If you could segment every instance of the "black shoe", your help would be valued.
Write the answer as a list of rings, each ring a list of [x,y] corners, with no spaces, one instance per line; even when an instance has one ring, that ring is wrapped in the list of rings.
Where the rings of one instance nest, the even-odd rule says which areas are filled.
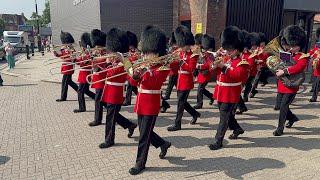
[[[213,105],[214,101],[213,97],[212,99],[210,99],[209,105]]]
[[[248,102],[248,97],[246,96],[244,96],[243,99],[244,102]]]
[[[109,144],[105,143],[101,143],[99,146],[100,149],[103,149],[108,148],[114,145],[114,141],[113,143],[107,143]]]
[[[250,98],[254,98],[255,96],[258,92],[256,89],[254,92],[253,90],[250,94]]]
[[[121,105],[124,106],[130,106],[131,104],[132,103],[125,102]]]
[[[222,146],[223,148],[222,143],[213,143],[215,144],[211,144],[208,146],[210,150],[217,150],[222,148]]]
[[[314,92],[314,89],[312,89],[308,92]]]
[[[267,82],[263,82],[261,86],[263,87],[267,85],[269,83]]]
[[[194,109],[202,109],[202,105],[197,104],[197,105],[194,106]]]
[[[3,83],[0,83],[0,86],[3,86]]]
[[[240,110],[235,112],[237,113],[236,114],[240,115],[243,114],[243,113],[249,111],[247,110],[249,109],[245,108]]]
[[[277,129],[277,131],[276,129],[273,133],[274,136],[279,136],[283,135],[283,131]]]
[[[202,114],[198,113],[194,116],[193,117],[193,118],[190,122],[191,126],[192,125],[196,124],[197,120],[201,115]]]
[[[65,99],[56,99],[56,102],[60,102],[67,101]]]
[[[274,107],[275,112],[276,111],[281,109],[278,107]]]
[[[165,144],[164,144],[160,147],[161,149],[161,153],[160,151],[159,157],[160,159],[164,159],[167,153],[167,150],[171,147],[171,143],[169,142],[165,142]]]
[[[181,130],[181,126],[172,125],[168,127],[167,130],[170,131],[176,131]]]
[[[101,123],[94,121],[92,123],[91,121],[88,125],[92,127],[94,126],[98,126],[102,124],[103,123]]]
[[[244,132],[244,130],[242,129],[237,130],[233,131],[233,132],[229,137],[229,139],[237,139],[239,135],[243,134]]]
[[[145,168],[146,167],[142,167],[134,166],[136,167],[132,167],[129,171],[130,174],[132,175],[136,175],[142,172]]]
[[[295,119],[294,119],[290,121],[288,121],[287,125],[286,123],[286,128],[291,128],[295,122],[299,121],[299,119],[297,118]]]
[[[132,127],[128,128],[128,132],[129,131],[127,136],[129,137],[127,138],[131,138],[133,134],[135,129],[137,126],[137,124],[134,124]]]
[[[317,100],[312,98],[308,101],[311,102],[316,102]]]
[[[75,113],[79,113],[87,111],[85,110],[76,109],[72,111]]]
[[[166,107],[162,106],[160,110],[161,113],[166,113],[166,112],[168,108],[169,107]]]

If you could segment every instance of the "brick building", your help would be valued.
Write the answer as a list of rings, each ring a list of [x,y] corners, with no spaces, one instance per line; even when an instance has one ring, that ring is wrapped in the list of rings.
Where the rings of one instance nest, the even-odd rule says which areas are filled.
[[[20,25],[24,25],[26,23],[27,19],[24,15],[23,12],[21,15],[13,14],[0,14],[0,18],[4,20],[5,22],[5,30],[10,31],[16,31],[18,30],[18,26]]]
[[[54,44],[59,42],[58,37],[60,30],[69,31],[78,39],[82,32],[97,28],[106,31],[113,27],[119,27],[126,30],[131,30],[139,35],[145,25],[154,24],[160,27],[169,35],[175,27],[181,24],[188,26],[194,34],[201,32],[212,34],[218,42],[217,47],[219,44],[219,35],[226,26],[235,25],[248,31],[265,32],[269,39],[275,37],[284,26],[291,24],[297,24],[305,29],[310,39],[313,27],[313,20],[316,13],[320,11],[320,0],[310,0],[306,1],[302,0],[147,0],[149,1],[141,0],[89,0],[76,0],[72,1],[56,0],[50,0],[53,37]]]

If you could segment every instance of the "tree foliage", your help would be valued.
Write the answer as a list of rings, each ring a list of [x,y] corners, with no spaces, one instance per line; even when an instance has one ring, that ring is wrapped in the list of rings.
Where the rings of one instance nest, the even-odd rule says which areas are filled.
[[[35,27],[37,27],[37,20],[39,20],[39,25],[40,27],[44,27],[48,25],[51,21],[50,12],[50,5],[49,1],[46,1],[45,4],[45,9],[43,11],[42,15],[37,15],[36,12],[33,12],[30,18],[27,22],[27,25],[31,25]]]
[[[5,22],[1,17],[0,19],[0,37],[4,36],[3,35],[3,31],[5,30]]]

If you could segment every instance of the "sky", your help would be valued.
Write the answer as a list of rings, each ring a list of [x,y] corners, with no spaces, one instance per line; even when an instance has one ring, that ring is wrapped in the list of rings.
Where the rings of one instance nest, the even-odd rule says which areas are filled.
[[[24,16],[29,19],[33,11],[34,13],[35,11],[35,0],[0,0],[0,14],[4,14],[2,13],[9,14],[21,14],[22,12],[26,15]],[[42,11],[44,10],[46,0],[37,0],[38,7],[38,11],[39,15],[42,15]]]

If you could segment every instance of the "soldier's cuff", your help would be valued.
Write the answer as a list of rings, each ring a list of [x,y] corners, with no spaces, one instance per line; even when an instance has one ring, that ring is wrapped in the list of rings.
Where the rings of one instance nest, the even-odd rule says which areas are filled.
[[[285,69],[284,70],[284,75],[290,75],[288,68],[287,68]]]

